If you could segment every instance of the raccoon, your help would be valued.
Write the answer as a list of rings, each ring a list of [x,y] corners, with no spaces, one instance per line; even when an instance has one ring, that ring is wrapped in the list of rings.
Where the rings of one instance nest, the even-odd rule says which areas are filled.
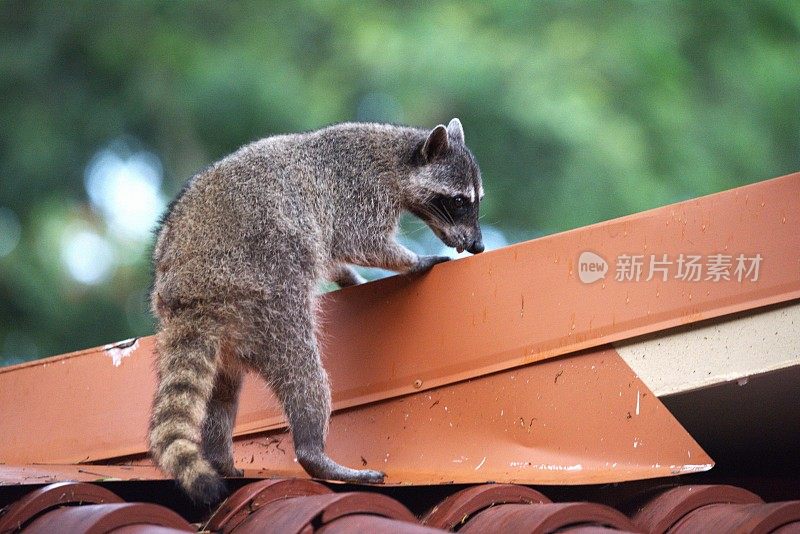
[[[331,407],[330,388],[315,335],[315,296],[320,280],[328,279],[344,287],[365,282],[351,265],[372,266],[404,273],[424,272],[449,257],[414,254],[395,240],[400,214],[407,210],[424,221],[445,245],[475,254],[484,251],[478,210],[484,194],[479,167],[466,145],[460,120],[428,130],[373,123],[343,123],[312,132],[269,137],[245,146],[191,178],[165,214],[153,252],[154,281],[150,304],[159,324],[156,336],[157,389],[150,414],[149,444],[152,457],[196,503],[213,504],[222,498],[226,489],[221,477],[241,476],[232,455],[232,431],[244,372],[254,371],[266,382],[280,401],[292,433],[297,460],[311,477],[362,483],[381,483],[385,473],[344,467],[326,455],[324,447]]]

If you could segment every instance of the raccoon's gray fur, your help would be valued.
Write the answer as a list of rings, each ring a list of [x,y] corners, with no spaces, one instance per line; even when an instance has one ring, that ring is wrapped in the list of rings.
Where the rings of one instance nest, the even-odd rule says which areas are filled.
[[[390,125],[349,123],[332,126],[315,132],[269,137],[246,146],[193,177],[169,209],[157,238],[153,257],[155,277],[150,304],[161,325],[156,335],[158,387],[153,403],[149,436],[152,457],[198,503],[219,501],[225,489],[220,477],[241,475],[234,465],[231,435],[243,373],[253,369],[275,391],[290,425],[298,461],[311,476],[322,479],[375,483],[383,480],[383,472],[351,469],[337,464],[323,452],[330,411],[330,391],[315,337],[315,291],[320,280],[327,278],[345,286],[364,281],[349,264],[379,267],[401,272],[423,271],[448,257],[418,255],[394,241],[400,214],[405,209],[422,218],[446,245],[476,253],[484,250],[477,216],[483,193],[479,168],[464,142],[462,124],[454,118],[447,127],[440,125],[431,131]]]

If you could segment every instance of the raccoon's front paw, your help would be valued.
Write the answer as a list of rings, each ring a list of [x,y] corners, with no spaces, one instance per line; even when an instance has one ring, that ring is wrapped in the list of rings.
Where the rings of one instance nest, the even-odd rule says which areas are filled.
[[[357,272],[353,272],[352,276],[342,277],[336,280],[336,282],[341,288],[350,287],[356,285],[364,284],[367,280]]]
[[[449,261],[451,258],[447,256],[427,255],[419,256],[417,262],[408,272],[413,274],[427,271],[435,265],[444,262]]]
[[[340,266],[333,279],[340,288],[348,287],[361,284],[366,282],[365,278],[359,274],[356,270],[349,266],[344,265]]]

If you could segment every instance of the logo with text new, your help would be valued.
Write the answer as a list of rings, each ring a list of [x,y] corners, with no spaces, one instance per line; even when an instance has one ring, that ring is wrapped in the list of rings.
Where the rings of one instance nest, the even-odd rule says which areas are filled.
[[[595,253],[588,251],[583,251],[578,258],[578,274],[580,281],[586,284],[592,283],[598,280],[603,279],[608,271],[608,263],[602,257]]]
[[[611,268],[605,259],[594,252],[583,251],[578,258],[578,276],[582,283],[589,284],[605,278],[607,273],[611,269],[613,281],[625,283],[632,282],[649,282],[654,280],[662,282],[673,280],[692,283],[709,282],[719,283],[723,282],[754,283],[759,282],[761,266],[764,259],[760,253],[750,254],[726,254],[720,253],[704,254],[620,254]]]

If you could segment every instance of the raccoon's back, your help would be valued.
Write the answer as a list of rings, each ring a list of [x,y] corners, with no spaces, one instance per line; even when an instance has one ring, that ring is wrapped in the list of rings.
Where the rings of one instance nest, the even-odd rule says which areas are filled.
[[[153,298],[155,306],[157,296],[163,301],[230,300],[236,292],[249,293],[267,291],[281,280],[287,272],[296,270],[297,265],[316,266],[324,260],[324,244],[320,235],[317,215],[311,211],[302,190],[290,187],[277,176],[266,173],[260,176],[244,174],[249,170],[219,164],[192,179],[186,189],[172,205],[158,234],[153,256],[154,287]],[[313,277],[315,272],[309,271],[308,276]]]

